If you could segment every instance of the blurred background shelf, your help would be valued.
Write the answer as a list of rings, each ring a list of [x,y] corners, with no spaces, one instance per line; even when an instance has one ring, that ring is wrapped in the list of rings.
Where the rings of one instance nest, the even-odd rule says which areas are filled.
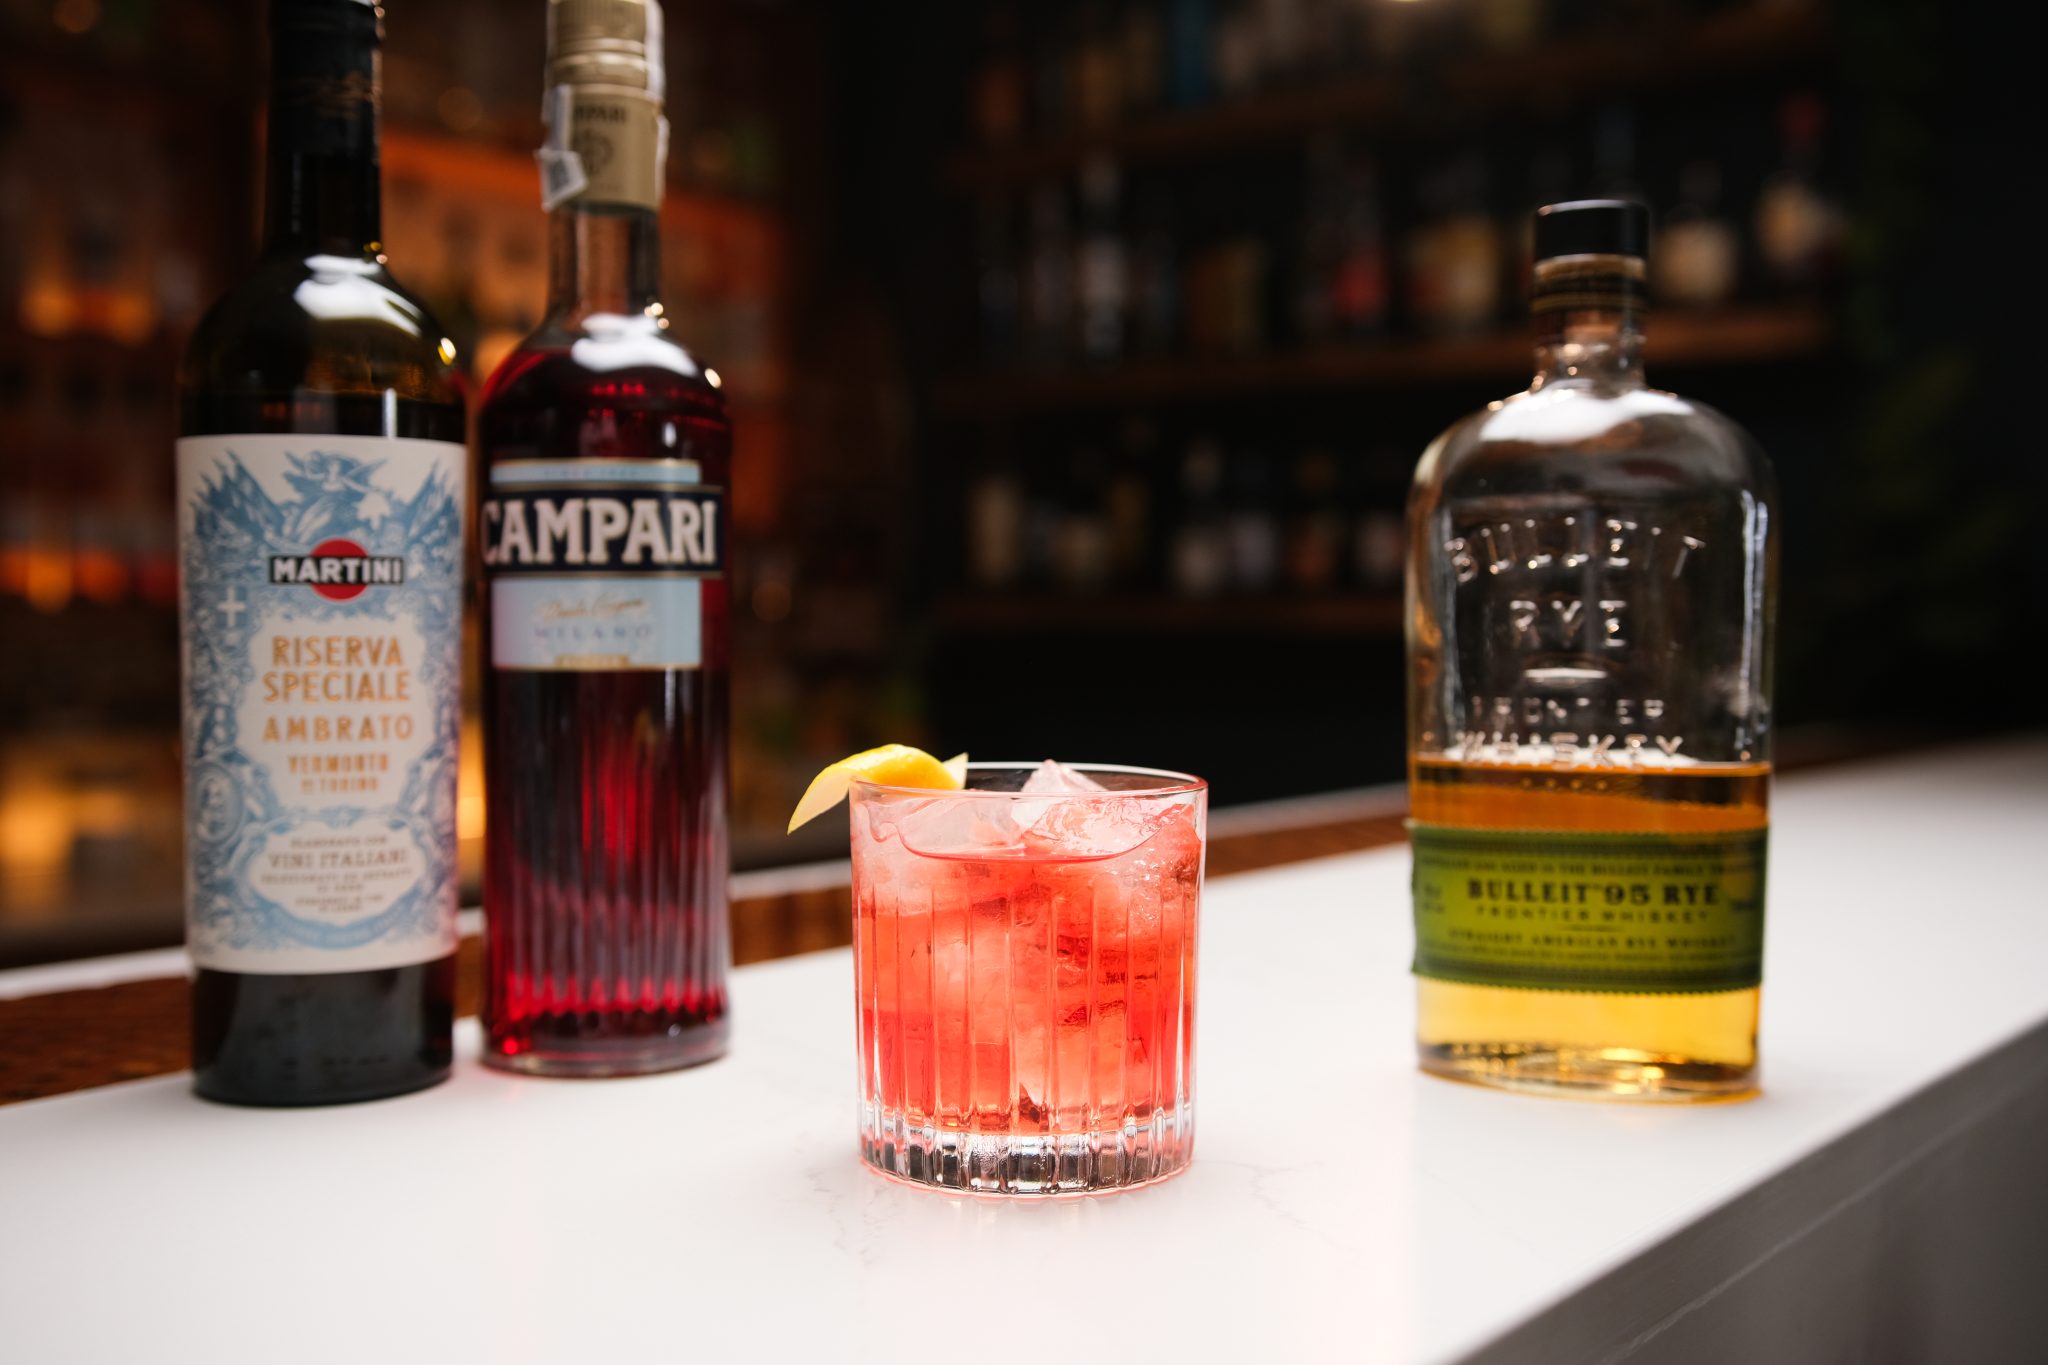
[[[1297,88],[1233,99],[1211,107],[1155,115],[1124,126],[1085,131],[1037,141],[956,152],[947,162],[947,180],[961,190],[1000,187],[1073,172],[1091,158],[1154,161],[1201,159],[1334,128],[1371,129],[1442,122],[1447,110],[1475,113],[1533,107],[1551,115],[1563,106],[1642,91],[1702,84],[1791,64],[1826,52],[1830,26],[1821,10],[1795,5],[1765,5],[1684,21],[1646,21],[1626,31],[1576,37],[1517,50],[1421,64],[1397,74],[1329,75]]]
[[[1396,595],[1262,596],[1224,596],[1189,598],[1141,594],[1092,595],[1020,592],[952,595],[938,603],[936,619],[941,628],[962,634],[999,634],[1069,632],[1081,634],[1195,635],[1386,636],[1400,632],[1403,603]]]
[[[1468,337],[1381,341],[1261,355],[1144,361],[1096,371],[1003,374],[954,379],[936,389],[935,409],[949,416],[986,417],[1057,408],[1261,396],[1301,389],[1392,386],[1443,380],[1493,379],[1504,383],[1528,377],[1533,352],[1526,328],[1519,327]],[[1798,304],[1745,307],[1710,313],[1656,315],[1646,348],[1646,364],[1654,366],[1761,364],[1815,356],[1825,349],[1833,332],[1833,319],[1819,307]]]
[[[1881,0],[1009,0],[933,7],[904,0],[676,0],[668,6],[670,155],[663,297],[678,333],[722,375],[736,417],[732,834],[741,867],[844,854],[782,833],[790,806],[824,761],[880,742],[1110,759],[1198,770],[1238,800],[1392,780],[1402,773],[1404,497],[1418,454],[1446,422],[1525,381],[1528,211],[1553,199],[1629,194],[1653,209],[1648,378],[1713,404],[1748,426],[1776,462],[1786,531],[1778,715],[1783,723],[2031,716],[2030,670],[2004,656],[2013,596],[1982,585],[2027,582],[2028,447],[2009,430],[2032,352],[2001,290],[1956,287],[1956,261],[2026,269],[2031,95],[2024,45],[1963,7]],[[0,626],[0,959],[176,940],[180,902],[176,568],[170,473],[176,355],[203,308],[250,258],[261,194],[263,0],[29,0],[0,4]],[[384,210],[392,261],[481,379],[542,310],[548,236],[535,171],[545,5],[494,0],[404,0],[386,16]],[[483,815],[470,745],[459,814],[471,896]]]

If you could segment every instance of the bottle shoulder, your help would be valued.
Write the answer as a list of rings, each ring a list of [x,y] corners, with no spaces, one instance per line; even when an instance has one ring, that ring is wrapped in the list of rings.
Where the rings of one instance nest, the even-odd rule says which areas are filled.
[[[549,320],[501,362],[484,385],[481,411],[486,420],[493,411],[567,405],[637,410],[681,409],[703,420],[724,422],[727,408],[718,372],[669,334],[661,320],[647,317],[595,315],[574,321]]]
[[[1641,386],[1600,386],[1567,382],[1547,384],[1492,404],[1456,422],[1429,445],[1417,467],[1413,492],[1416,498],[1573,489],[1646,495],[1723,487],[1769,502],[1775,495],[1774,476],[1767,455],[1742,427],[1709,405],[1667,391]]]
[[[426,403],[459,404],[463,395],[452,347],[426,307],[393,277],[382,262],[350,257],[273,253],[264,255],[206,311],[187,346],[180,372],[181,386],[188,392],[271,395],[296,392],[387,393]]]

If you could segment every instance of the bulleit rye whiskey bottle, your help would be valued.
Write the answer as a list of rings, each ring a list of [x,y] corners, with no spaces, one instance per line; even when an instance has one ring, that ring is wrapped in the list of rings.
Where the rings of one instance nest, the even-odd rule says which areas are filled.
[[[361,0],[275,0],[264,241],[259,260],[199,325],[182,364],[175,486],[180,527],[188,945],[196,966],[192,1020],[196,1090],[211,1099],[254,1104],[313,1104],[368,1099],[425,1087],[450,1069],[456,937],[456,786],[465,455],[462,404],[443,333],[386,270],[380,236],[377,106],[382,10]]]
[[[479,529],[487,597],[484,715],[487,799],[485,1061],[538,1075],[616,1075],[672,1069],[720,1056],[727,1038],[727,589],[723,571],[731,436],[718,376],[674,340],[658,291],[664,143],[661,9],[653,0],[549,0],[546,144],[541,151],[543,202],[551,214],[551,296],[543,323],[490,378],[477,424],[484,478]]]
[[[1426,1071],[1523,1090],[1686,1102],[1753,1094],[1762,956],[1776,538],[1771,470],[1752,440],[1716,411],[1645,384],[1641,360],[1648,213],[1632,202],[1584,200],[1538,211],[1533,280],[1537,373],[1529,389],[1456,423],[1423,454],[1409,505],[1410,768],[1419,1056]]]

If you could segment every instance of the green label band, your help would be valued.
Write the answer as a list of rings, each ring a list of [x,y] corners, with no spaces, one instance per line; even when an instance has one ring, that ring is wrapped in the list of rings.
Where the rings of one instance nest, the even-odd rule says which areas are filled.
[[[1480,986],[1634,994],[1705,993],[1745,989],[1761,984],[1766,833],[1764,829],[1679,836],[1468,829],[1411,823],[1417,976]]]

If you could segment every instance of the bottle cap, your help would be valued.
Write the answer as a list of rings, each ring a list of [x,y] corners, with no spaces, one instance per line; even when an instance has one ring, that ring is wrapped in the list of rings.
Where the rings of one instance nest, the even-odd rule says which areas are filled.
[[[658,101],[665,97],[662,11],[658,0],[550,0],[547,11],[547,85],[598,86],[645,92]]]
[[[1634,201],[1608,199],[1570,201],[1539,207],[1534,216],[1534,259],[1539,262],[1559,257],[1587,255],[1612,255],[1647,258],[1650,227],[1649,209]]]
[[[662,111],[665,91],[662,12],[658,0],[549,0],[547,11],[548,51],[544,115],[548,136],[537,154],[541,169],[543,206],[551,212],[569,202],[658,210],[661,202],[668,130]]]
[[[272,0],[268,7],[269,20],[273,36],[314,32],[332,35],[339,41],[346,41],[366,32],[381,42],[383,13],[378,0]]]
[[[310,154],[376,160],[382,29],[382,11],[376,4],[349,0],[271,0],[271,56],[268,124],[271,146]]]

